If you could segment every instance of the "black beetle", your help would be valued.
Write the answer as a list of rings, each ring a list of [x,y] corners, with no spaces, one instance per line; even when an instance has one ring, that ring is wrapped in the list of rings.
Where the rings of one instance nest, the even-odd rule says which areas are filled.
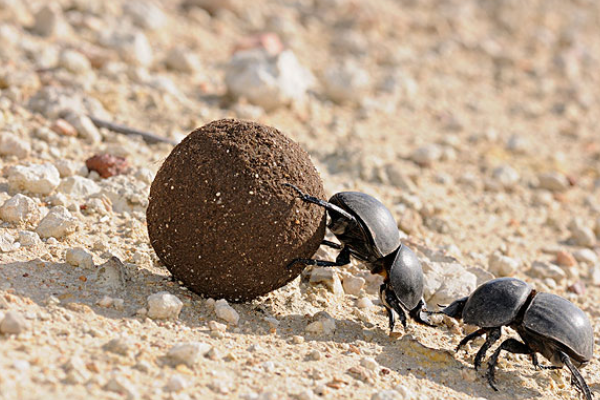
[[[587,315],[571,302],[557,295],[546,293],[538,293],[526,282],[513,278],[497,278],[482,284],[469,296],[458,300],[441,310],[441,313],[457,319],[463,319],[465,323],[480,326],[478,330],[466,336],[458,345],[456,351],[473,339],[486,334],[486,340],[476,355],[474,363],[476,369],[480,366],[487,350],[500,338],[502,326],[509,326],[518,332],[523,342],[510,338],[501,343],[489,360],[486,376],[491,387],[495,390],[494,379],[495,368],[501,351],[505,350],[512,353],[529,355],[535,368],[556,369],[567,366],[571,373],[571,382],[583,392],[587,400],[592,400],[591,391],[577,368],[589,362],[593,355],[593,330]],[[553,366],[543,366],[539,364],[536,353],[540,353],[551,362]]]
[[[332,196],[328,202],[304,193],[294,185],[285,182],[284,185],[293,188],[304,202],[316,204],[326,209],[330,217],[328,228],[342,244],[324,240],[321,244],[341,250],[335,261],[308,259],[295,259],[287,266],[290,267],[296,263],[326,267],[348,265],[352,256],[364,262],[372,273],[383,275],[384,281],[380,288],[380,298],[388,314],[390,330],[392,332],[395,324],[394,311],[398,314],[402,324],[406,330],[406,316],[403,308],[409,310],[409,315],[417,322],[425,325],[432,326],[425,318],[423,295],[423,274],[421,264],[413,251],[401,243],[397,224],[389,210],[380,202],[371,196],[358,192],[341,192]]]

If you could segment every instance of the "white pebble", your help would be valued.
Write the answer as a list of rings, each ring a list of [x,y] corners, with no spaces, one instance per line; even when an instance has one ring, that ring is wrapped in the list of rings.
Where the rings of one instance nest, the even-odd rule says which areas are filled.
[[[20,223],[25,222],[34,224],[39,222],[42,215],[41,210],[36,201],[22,194],[18,194],[5,201],[0,208],[0,218],[7,222]]]
[[[364,278],[351,276],[344,277],[342,282],[343,288],[346,294],[351,295],[358,295],[366,282]]]
[[[142,28],[153,30],[157,30],[164,26],[166,19],[166,15],[158,5],[152,2],[136,0],[138,1],[129,1],[125,3],[124,8],[125,13],[133,20],[134,24]]]
[[[167,354],[167,356],[174,364],[184,364],[192,368],[196,363],[212,349],[212,346],[206,343],[198,342],[191,342],[189,343],[183,343],[177,344],[171,348]]]
[[[105,296],[95,304],[99,305],[101,307],[107,308],[113,305],[113,298],[109,296]]]
[[[596,242],[596,238],[594,233],[592,229],[585,226],[578,225],[574,226],[570,229],[571,235],[570,239],[576,246],[590,247],[594,246]]]
[[[14,311],[8,311],[4,316],[4,317],[0,323],[0,333],[9,334],[18,334],[23,332],[27,327],[27,323],[24,317],[21,313]]]
[[[505,189],[513,189],[516,185],[520,178],[519,173],[515,169],[508,165],[502,165],[493,170],[492,174],[492,178],[501,185]]]
[[[65,119],[77,130],[78,136],[84,138],[88,142],[94,144],[99,144],[102,140],[102,135],[98,129],[94,124],[89,117],[84,114],[71,112],[65,116]]]
[[[12,166],[8,170],[8,176],[9,188],[14,191],[18,191],[25,190],[35,194],[48,195],[60,184],[60,175],[57,169],[51,164],[47,163],[39,165],[35,164],[25,166],[21,165]]]
[[[588,263],[586,264],[592,265],[598,263],[599,259],[598,255],[593,250],[586,248],[584,249],[580,249],[573,251],[573,255],[575,259],[579,262]]]
[[[94,266],[93,258],[92,255],[82,248],[71,248],[66,251],[65,259],[67,263],[71,265],[76,267],[80,267],[86,269],[92,269]]]
[[[569,189],[570,185],[568,180],[566,176],[557,172],[549,172],[538,175],[539,184],[539,188],[544,189],[551,191],[556,191],[560,192]]]
[[[221,299],[215,302],[215,312],[217,317],[233,325],[237,325],[239,321],[239,315],[236,310],[229,305],[225,299]]]
[[[168,53],[165,62],[166,66],[170,69],[175,71],[187,73],[193,73],[200,70],[200,62],[196,55],[194,51],[190,49],[179,47],[175,47]]]
[[[171,376],[168,381],[165,388],[167,392],[178,392],[183,390],[189,386],[189,382],[182,376],[178,374]]]
[[[346,61],[328,68],[325,72],[323,78],[323,84],[325,92],[330,99],[336,102],[341,103],[352,102],[357,103],[363,100],[370,88],[371,84],[371,80],[368,71],[360,67],[356,62],[350,61]]]
[[[91,70],[91,63],[89,59],[83,54],[74,50],[66,49],[61,54],[59,60],[59,65],[64,68],[70,72],[77,74],[85,74]]]
[[[63,179],[62,180],[58,187],[58,191],[67,195],[75,199],[84,198],[96,193],[100,192],[100,188],[98,184],[92,180],[81,176],[71,176]]]
[[[371,396],[371,400],[403,400],[403,397],[397,391],[393,390],[384,390],[375,393]]]
[[[148,317],[155,319],[177,319],[182,308],[183,304],[178,297],[167,292],[159,292],[148,297]]]
[[[77,219],[73,217],[65,207],[61,206],[54,206],[49,212],[40,222],[36,230],[41,238],[53,238],[60,239],[76,231],[80,225]]]
[[[108,382],[105,387],[105,389],[114,392],[118,393],[125,396],[127,400],[134,400],[139,398],[140,396],[138,391],[132,383],[127,380],[124,376],[118,375],[115,373]]]
[[[42,242],[38,234],[35,232],[21,230],[19,231],[18,232],[18,241],[21,245],[25,247],[34,246],[41,244]]]
[[[262,107],[268,111],[295,102],[304,101],[307,91],[313,84],[314,79],[311,73],[300,64],[293,52],[286,50],[272,57],[265,51],[256,48],[255,50],[240,51],[234,54],[226,69],[225,81],[229,93],[236,98],[245,98],[251,103]]]
[[[379,365],[375,359],[370,357],[365,357],[360,360],[360,365],[369,370],[376,371],[379,369]]]
[[[65,19],[61,8],[58,3],[50,3],[39,10],[35,15],[35,20],[32,29],[34,32],[42,36],[61,36],[69,32],[69,27]]]
[[[364,298],[360,298],[357,303],[357,307],[363,309],[369,308],[373,306],[373,302],[367,297],[362,297]]]
[[[493,253],[490,257],[488,261],[488,270],[495,275],[501,277],[512,276],[517,270],[521,264],[520,260],[505,256],[497,253]]]
[[[437,144],[430,144],[421,147],[417,149],[412,153],[411,158],[414,162],[422,166],[430,166],[436,161],[441,160],[443,152],[441,146]]]
[[[24,159],[30,154],[31,150],[31,146],[29,142],[19,137],[12,132],[4,131],[0,131],[0,156],[14,156],[20,159]]]

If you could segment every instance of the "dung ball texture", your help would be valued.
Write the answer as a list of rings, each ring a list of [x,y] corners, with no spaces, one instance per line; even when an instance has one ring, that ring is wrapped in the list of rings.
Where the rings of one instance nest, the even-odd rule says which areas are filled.
[[[323,240],[325,229],[325,210],[317,205],[302,203],[292,189],[282,184],[288,181],[307,193],[323,199],[324,193],[321,180],[307,153],[297,144],[275,129],[261,124],[227,119],[212,122],[194,131],[175,147],[158,172],[151,186],[147,219],[149,236],[154,250],[176,279],[181,281],[191,290],[206,297],[225,298],[230,301],[247,301],[281,287],[298,276],[304,266],[299,263],[289,269],[285,267],[295,258],[311,258]]]

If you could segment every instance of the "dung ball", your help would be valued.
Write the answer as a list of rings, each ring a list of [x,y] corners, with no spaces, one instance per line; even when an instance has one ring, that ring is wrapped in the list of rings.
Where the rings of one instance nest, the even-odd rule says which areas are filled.
[[[282,183],[293,183],[305,192],[320,198],[324,197],[322,182],[307,153],[296,143],[274,128],[251,122],[225,119],[212,122],[194,131],[174,148],[159,170],[151,186],[147,216],[147,222],[150,241],[157,255],[176,279],[181,281],[191,290],[206,297],[221,298],[236,302],[247,301],[281,287],[298,276],[304,266],[298,263],[289,269],[285,267],[295,258],[311,258],[323,239],[325,231],[325,212],[320,206],[304,204],[296,198],[296,193]]]

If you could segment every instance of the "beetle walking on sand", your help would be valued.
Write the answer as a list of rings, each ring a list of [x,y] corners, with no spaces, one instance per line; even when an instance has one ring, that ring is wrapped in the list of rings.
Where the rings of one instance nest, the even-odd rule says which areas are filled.
[[[512,353],[529,355],[535,368],[556,369],[566,366],[571,373],[571,382],[584,393],[586,400],[592,400],[591,390],[577,368],[590,361],[593,354],[593,331],[590,321],[585,313],[571,302],[556,295],[547,293],[538,293],[526,282],[513,278],[498,278],[482,284],[469,296],[455,301],[439,312],[457,319],[463,319],[465,323],[479,326],[479,329],[463,338],[457,347],[457,351],[470,341],[485,334],[487,339],[477,353],[474,361],[475,369],[479,367],[489,348],[500,338],[502,326],[510,326],[518,332],[523,342],[510,338],[501,343],[490,358],[486,375],[489,384],[495,391],[495,369],[500,353],[504,350]],[[538,363],[537,353],[541,354],[554,365],[544,367]]]
[[[410,317],[418,323],[431,326],[424,312],[423,289],[423,274],[421,265],[415,253],[401,242],[396,222],[388,209],[376,199],[366,194],[358,192],[341,192],[332,196],[328,202],[304,193],[297,187],[288,183],[283,183],[296,191],[302,201],[318,205],[326,209],[330,217],[328,228],[342,244],[324,240],[322,244],[341,250],[335,261],[308,259],[295,259],[287,266],[290,267],[296,263],[326,267],[348,265],[351,256],[363,261],[372,273],[383,275],[384,281],[380,288],[380,298],[388,314],[390,331],[394,331],[395,319],[394,311],[398,315],[402,324],[406,330],[406,316],[404,309],[408,310]]]

